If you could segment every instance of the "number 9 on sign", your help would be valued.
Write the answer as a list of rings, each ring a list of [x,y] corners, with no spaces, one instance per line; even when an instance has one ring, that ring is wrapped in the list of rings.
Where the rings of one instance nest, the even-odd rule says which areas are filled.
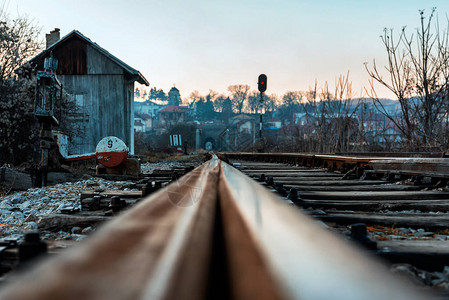
[[[112,136],[109,136],[102,139],[98,144],[96,148],[96,155],[98,162],[107,167],[115,167],[125,162],[127,158],[129,149],[123,141],[116,137]]]

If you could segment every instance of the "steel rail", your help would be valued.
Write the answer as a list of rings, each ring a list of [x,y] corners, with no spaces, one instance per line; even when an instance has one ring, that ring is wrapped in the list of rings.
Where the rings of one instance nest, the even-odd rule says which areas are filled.
[[[202,299],[208,284],[209,266],[216,205],[216,193],[213,192],[217,184],[218,160],[212,160],[192,171],[177,181],[147,198],[127,212],[111,221],[76,248],[57,259],[44,262],[22,277],[11,278],[9,286],[3,286],[0,295],[0,299],[118,299]]]
[[[371,156],[382,157],[400,157],[404,158],[406,157],[413,158],[441,158],[446,157],[446,152],[336,152],[335,155],[350,156],[354,156],[358,157],[362,156],[366,156],[373,157]]]
[[[232,167],[214,158],[172,184],[145,199],[136,206],[110,222],[79,246],[52,260],[45,261],[23,276],[12,279],[9,285],[1,287],[0,299],[429,299],[429,296],[397,280],[380,264],[343,240],[333,235],[314,221]]]
[[[286,163],[310,167],[323,167],[332,170],[338,170],[346,172],[355,168],[363,171],[366,168],[371,169],[378,173],[382,173],[397,172],[404,175],[417,176],[425,176],[439,178],[449,178],[449,159],[443,157],[437,158],[429,154],[430,157],[400,157],[376,156],[376,153],[372,153],[371,156],[366,155],[362,156],[351,155],[316,154],[292,153],[227,153],[222,155],[232,159],[239,159],[269,162]],[[423,156],[426,153],[417,153]]]
[[[322,167],[338,169],[342,169],[344,172],[354,167],[362,167],[368,164],[372,161],[381,160],[390,160],[395,158],[389,157],[366,156],[362,157],[352,156],[345,156],[329,154],[298,153],[297,153],[223,153],[222,155],[232,159],[237,159],[270,162],[295,164],[310,167]]]
[[[242,158],[250,160],[264,160],[276,162],[276,160],[291,159],[295,160],[296,159],[311,159],[318,158],[322,159],[345,160],[352,160],[356,162],[367,162],[374,159],[376,160],[380,160],[395,159],[395,157],[377,157],[374,152],[371,156],[359,156],[328,154],[304,153],[261,153],[239,152],[233,153],[222,153],[230,158]]]
[[[378,161],[374,161],[370,162],[370,166],[374,171],[381,172],[391,172],[396,171],[405,174],[419,176],[424,176],[445,178],[449,178],[449,158],[397,158],[393,159]]]
[[[227,249],[229,257],[235,256],[235,263],[231,265],[231,277],[235,285],[241,287],[237,299],[251,299],[248,295],[248,291],[257,290],[258,284],[247,279],[252,274],[245,274],[243,264],[249,259],[249,255],[244,256],[239,246],[245,232],[252,244],[257,245],[258,253],[265,268],[285,297],[291,299],[417,299],[425,297],[405,287],[388,273],[384,268],[362,253],[330,233],[307,216],[285,204],[279,198],[238,171],[226,164],[221,164],[221,173],[219,185],[220,204],[222,208],[225,236],[228,242]]]
[[[360,161],[364,161],[368,159],[385,159],[408,158],[445,158],[446,153],[410,152],[402,153],[396,152],[366,152],[324,153],[320,154],[316,153],[265,153],[243,152],[227,152],[221,154],[225,154],[231,158],[243,158],[254,159],[263,158],[267,159],[284,158],[297,158],[299,159],[304,158],[308,159],[316,157],[320,157],[324,158],[329,157],[339,158],[343,157],[350,158],[354,158]]]

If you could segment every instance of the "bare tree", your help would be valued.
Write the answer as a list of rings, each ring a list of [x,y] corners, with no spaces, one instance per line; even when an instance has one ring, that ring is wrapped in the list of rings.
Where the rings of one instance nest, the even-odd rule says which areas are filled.
[[[196,89],[195,91],[194,91],[189,95],[188,99],[189,105],[190,107],[194,107],[195,103],[201,99],[203,97],[200,94]]]
[[[212,101],[213,103],[218,96],[219,96],[218,92],[214,91],[215,90],[210,89],[208,94],[207,94],[205,98],[206,98],[207,101]]]
[[[232,85],[228,87],[228,91],[231,93],[231,99],[233,106],[234,110],[241,114],[243,109],[244,105],[248,98],[248,94],[250,89],[250,85]]]
[[[298,91],[289,91],[285,93],[282,98],[283,102],[283,104],[288,106],[290,107],[299,105],[302,99],[302,93]]]
[[[293,115],[302,111],[303,107],[301,103],[303,96],[301,92],[297,91],[287,91],[282,97],[281,104],[278,110],[278,114],[280,118],[284,120],[284,123],[289,123],[293,120]]]
[[[418,146],[447,148],[447,144],[445,132],[445,119],[448,112],[448,108],[449,58],[449,26],[444,30],[440,31],[438,19],[434,22],[436,9],[434,7],[427,21],[423,11],[420,11],[420,26],[416,31],[416,35],[407,36],[405,26],[401,32],[397,41],[393,38],[393,30],[384,29],[384,33],[381,38],[387,52],[388,64],[385,68],[387,72],[386,79],[381,75],[374,60],[371,70],[365,63],[367,71],[371,78],[369,94],[373,99],[378,110],[389,118],[403,134],[407,143],[408,150],[413,150]],[[379,83],[391,91],[399,99],[400,107],[400,112],[388,112],[383,105],[376,93],[374,82]],[[435,28],[431,28],[435,22]]]
[[[246,112],[253,113],[257,113],[259,109],[260,105],[260,93],[256,91],[251,91],[249,94],[247,104],[245,110]]]
[[[215,112],[221,112],[223,111],[223,107],[224,101],[225,101],[227,97],[223,95],[217,95],[217,97],[215,97],[213,103]]]
[[[255,114],[256,113],[260,113],[260,109],[261,99],[260,92],[256,91],[251,91],[249,94],[246,107],[244,109],[246,112]],[[276,110],[278,106],[278,97],[274,94],[269,95],[263,94],[262,99],[262,105],[264,113],[272,112]]]
[[[327,82],[325,85],[322,94],[323,99],[322,103],[323,107],[322,111],[325,115],[326,125],[326,136],[325,140],[327,144],[326,147],[329,152],[345,151],[349,151],[350,149],[351,142],[355,142],[355,137],[358,130],[357,120],[355,114],[360,104],[359,100],[353,100],[352,89],[352,85],[349,80],[349,71],[346,76],[340,75],[335,84],[335,89],[333,94],[330,93]]]
[[[349,79],[349,74],[339,76],[336,80],[334,92],[330,91],[327,81],[322,88],[318,88],[317,81],[304,96],[306,100],[302,103],[306,118],[305,122],[301,125],[304,138],[307,138],[309,151],[320,152],[327,152],[346,151],[350,150],[351,143],[355,141],[358,130],[358,123],[355,115],[359,104],[359,100],[353,100],[352,88]]]
[[[15,75],[14,71],[25,63],[32,56],[42,49],[43,43],[39,40],[40,28],[26,17],[22,16],[12,20],[10,20],[5,10],[0,6],[0,79],[5,80],[16,76]]]
[[[307,101],[302,102],[306,116],[304,125],[302,125],[303,129],[304,136],[308,139],[310,151],[317,152],[325,152],[325,135],[324,137],[325,130],[326,118],[323,105],[321,99],[319,98],[319,94],[317,81],[316,80],[313,87],[309,87],[309,91],[305,95],[305,100]]]
[[[20,17],[16,19],[10,20],[4,8],[0,6],[0,164],[5,162],[16,164],[29,160],[33,160],[35,151],[36,143],[38,139],[38,127],[33,112],[33,105],[35,85],[33,78],[19,78],[14,72],[18,67],[22,65],[41,48],[41,44],[38,39],[39,28],[26,17]]]
[[[264,99],[264,103],[265,111],[268,112],[272,112],[276,110],[279,106],[279,100],[277,95],[276,94],[273,94],[269,95],[265,95]]]

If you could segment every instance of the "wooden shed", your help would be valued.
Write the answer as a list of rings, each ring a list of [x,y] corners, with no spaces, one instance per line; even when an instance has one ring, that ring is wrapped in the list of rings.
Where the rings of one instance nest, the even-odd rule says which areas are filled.
[[[47,48],[29,62],[36,65],[38,70],[43,70],[45,58],[51,55],[58,60],[57,77],[62,84],[65,91],[76,105],[75,111],[65,116],[70,119],[71,125],[76,133],[69,136],[69,154],[79,154],[95,152],[96,145],[105,136],[116,136],[124,141],[130,149],[130,153],[134,153],[134,82],[149,86],[148,82],[142,74],[114,56],[75,29],[59,40],[59,29],[55,29],[47,37]]]

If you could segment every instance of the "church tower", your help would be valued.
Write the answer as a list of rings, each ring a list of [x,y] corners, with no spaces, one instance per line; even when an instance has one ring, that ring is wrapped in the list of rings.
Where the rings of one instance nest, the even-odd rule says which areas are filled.
[[[178,89],[174,86],[173,86],[168,93],[168,104],[171,105],[179,106],[182,102],[180,95],[180,93]]]

